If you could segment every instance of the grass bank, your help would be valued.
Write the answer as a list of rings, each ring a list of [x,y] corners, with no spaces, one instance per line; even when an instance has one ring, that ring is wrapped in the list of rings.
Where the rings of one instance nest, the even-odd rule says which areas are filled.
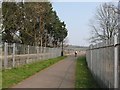
[[[75,87],[78,88],[99,88],[99,87],[92,76],[87,66],[86,62],[85,58],[86,60],[85,56],[81,56],[77,58],[77,62],[76,71],[76,78]]]
[[[8,70],[3,71],[2,74],[2,87],[5,88],[9,88],[23,80],[29,77],[42,70],[59,61],[67,57],[68,56],[61,56],[63,57],[59,57],[55,58],[42,61],[33,63],[31,64],[27,64],[20,67],[18,67]]]

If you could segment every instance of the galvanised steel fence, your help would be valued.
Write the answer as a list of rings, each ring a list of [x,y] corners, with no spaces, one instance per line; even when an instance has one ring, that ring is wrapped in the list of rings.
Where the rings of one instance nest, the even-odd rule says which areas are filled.
[[[103,42],[99,43],[95,45],[90,45],[89,49],[87,50],[86,57],[87,62],[88,66],[91,71],[92,74],[96,80],[97,80],[101,87],[106,88],[120,88],[120,38],[117,36],[116,35],[113,39],[107,40]]]
[[[34,46],[19,44],[15,43],[11,44],[13,43],[5,43],[1,46],[3,46],[2,49],[3,52],[2,53],[1,60],[2,58],[2,69],[11,69],[11,68],[26,64],[28,64],[42,60],[44,60],[57,57],[60,56],[61,56],[61,48],[54,48],[42,47]]]

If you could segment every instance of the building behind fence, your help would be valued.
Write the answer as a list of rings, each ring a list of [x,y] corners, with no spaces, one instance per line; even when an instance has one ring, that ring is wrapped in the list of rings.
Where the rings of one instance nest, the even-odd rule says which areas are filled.
[[[101,87],[108,88],[117,88],[119,87],[120,89],[120,42],[120,38],[116,37],[113,39],[107,40],[98,44],[94,45],[91,45],[87,51],[86,56],[88,66],[96,80],[97,80]]]
[[[31,63],[36,62],[41,60],[50,59],[48,58],[53,58],[57,57],[61,55],[61,49],[59,48],[52,48],[44,47],[32,46],[20,44],[14,44],[16,43],[12,44],[8,43],[3,43],[5,44],[0,46],[2,46],[2,52],[3,50],[2,54],[2,58],[1,56],[2,62],[2,69],[8,69],[14,67],[16,67],[22,65]]]

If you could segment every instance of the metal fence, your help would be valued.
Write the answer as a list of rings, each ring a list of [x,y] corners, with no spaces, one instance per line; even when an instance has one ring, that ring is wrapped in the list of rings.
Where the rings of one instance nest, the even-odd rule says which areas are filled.
[[[95,45],[90,45],[89,49],[87,50],[86,57],[87,62],[88,66],[91,71],[92,75],[93,75],[100,85],[101,87],[106,88],[117,88],[119,87],[120,89],[120,44],[119,40],[120,40],[116,35],[114,39],[107,40],[103,42],[99,43]]]
[[[2,45],[2,52],[3,50],[2,54],[2,58],[1,56],[2,60],[2,69],[9,69],[13,67],[16,67],[22,65],[31,63],[36,62],[41,60],[50,59],[48,58],[53,58],[57,57],[61,55],[61,49],[59,48],[53,48],[33,46],[25,45],[21,44],[17,44],[13,43],[15,44],[8,43],[4,43],[4,45]]]

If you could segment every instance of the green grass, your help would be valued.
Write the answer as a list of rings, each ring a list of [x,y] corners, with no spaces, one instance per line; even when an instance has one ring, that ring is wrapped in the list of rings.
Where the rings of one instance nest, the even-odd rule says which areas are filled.
[[[59,57],[55,58],[42,61],[33,63],[31,64],[27,64],[20,67],[18,67],[8,70],[3,71],[2,74],[2,88],[9,88],[23,80],[29,77],[42,70],[59,61],[67,57],[68,56],[62,56],[64,57]]]
[[[78,88],[99,88],[99,87],[92,76],[88,68],[86,63],[86,59],[85,56],[81,56],[77,58],[77,62],[76,71],[76,78],[75,87]]]

